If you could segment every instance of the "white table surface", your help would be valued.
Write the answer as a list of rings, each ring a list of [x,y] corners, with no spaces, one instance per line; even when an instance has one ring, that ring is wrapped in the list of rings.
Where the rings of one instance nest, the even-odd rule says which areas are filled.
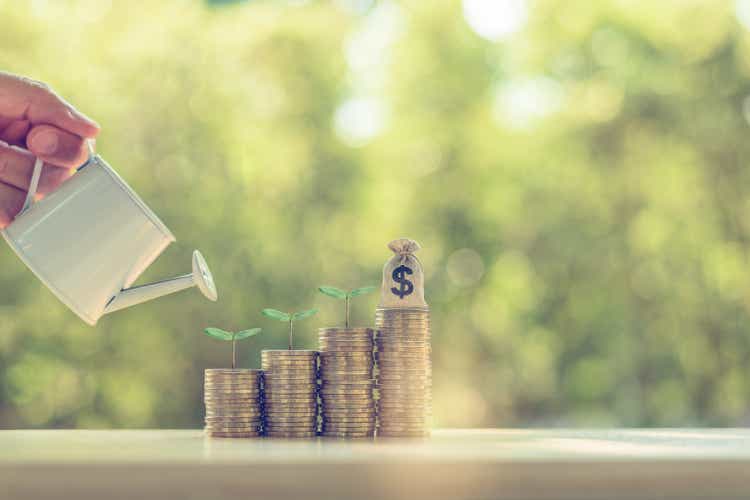
[[[77,499],[118,499],[177,498],[181,499],[320,498],[527,498],[531,499],[708,498],[750,498],[750,429],[569,430],[451,429],[437,430],[426,440],[344,440],[208,439],[198,430],[138,430],[110,431],[62,430],[0,430],[0,499],[64,498]]]

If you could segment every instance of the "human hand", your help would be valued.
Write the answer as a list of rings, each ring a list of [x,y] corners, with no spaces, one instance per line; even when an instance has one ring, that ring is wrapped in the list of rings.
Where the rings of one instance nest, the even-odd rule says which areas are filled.
[[[86,161],[88,153],[85,139],[95,137],[99,131],[99,126],[74,108],[43,83],[5,73],[0,71],[0,228],[6,227],[21,209],[24,202],[32,174],[35,156],[43,160],[45,165],[38,185],[38,194],[42,196],[52,191],[74,173],[76,168]]]

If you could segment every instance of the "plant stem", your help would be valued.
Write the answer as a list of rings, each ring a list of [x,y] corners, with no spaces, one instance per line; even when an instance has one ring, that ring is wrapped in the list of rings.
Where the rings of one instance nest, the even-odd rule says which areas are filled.
[[[236,341],[233,335],[232,342],[232,369],[235,369],[236,363]]]
[[[346,311],[345,328],[349,329],[349,325],[350,305],[350,298],[348,294],[347,293],[346,302]]]
[[[288,350],[292,350],[293,348],[293,320],[290,320],[289,325],[290,323],[289,337],[289,341]]]

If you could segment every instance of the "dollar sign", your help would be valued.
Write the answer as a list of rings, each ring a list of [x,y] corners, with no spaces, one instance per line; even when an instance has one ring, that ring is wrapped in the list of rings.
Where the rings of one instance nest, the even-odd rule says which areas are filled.
[[[392,287],[391,289],[392,293],[398,296],[402,299],[407,295],[409,295],[414,291],[413,283],[404,276],[409,275],[414,274],[411,268],[401,265],[393,270],[392,277],[394,281],[400,284],[400,288]]]

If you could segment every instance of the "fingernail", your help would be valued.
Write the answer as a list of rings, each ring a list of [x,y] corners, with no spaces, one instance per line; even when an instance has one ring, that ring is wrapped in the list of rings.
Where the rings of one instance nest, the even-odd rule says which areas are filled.
[[[58,145],[58,135],[51,131],[42,131],[31,136],[29,147],[39,154],[49,155],[54,153],[57,149]]]

